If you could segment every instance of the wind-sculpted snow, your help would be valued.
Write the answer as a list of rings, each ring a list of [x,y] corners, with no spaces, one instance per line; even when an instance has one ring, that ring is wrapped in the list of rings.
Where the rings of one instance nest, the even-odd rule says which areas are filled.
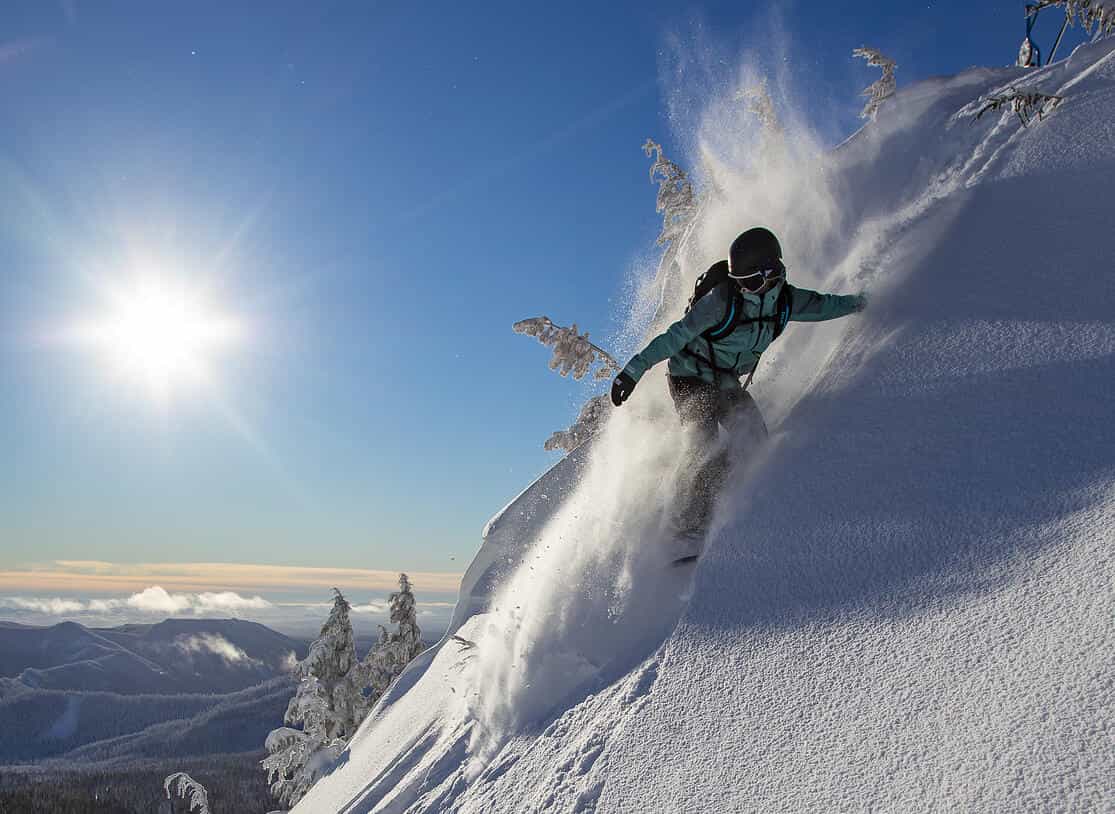
[[[575,463],[576,486],[543,511],[540,488],[501,514],[504,529],[523,533],[483,549],[459,605],[456,631],[361,729],[341,766],[309,794],[297,811],[627,812],[730,811],[1100,811],[1115,799],[1115,601],[1115,560],[1115,429],[1109,408],[1115,372],[1115,292],[1109,192],[1115,181],[1115,42],[1080,47],[1069,60],[1035,71],[978,69],[900,89],[865,129],[823,156],[790,123],[782,146],[764,143],[761,167],[717,139],[730,106],[714,99],[694,139],[707,182],[721,193],[706,201],[681,257],[689,280],[743,227],[763,222],[783,237],[792,282],[828,290],[869,292],[864,314],[825,325],[792,325],[764,359],[753,390],[774,431],[766,451],[727,483],[707,550],[691,574],[668,568],[663,522],[685,446],[656,370]],[[1050,116],[1024,129],[1009,109],[976,119],[985,99],[1013,86],[1066,98]]]

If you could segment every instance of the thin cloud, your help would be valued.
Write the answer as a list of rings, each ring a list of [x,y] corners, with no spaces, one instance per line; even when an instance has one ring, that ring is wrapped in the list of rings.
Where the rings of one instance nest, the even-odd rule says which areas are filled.
[[[174,641],[174,646],[188,653],[209,653],[217,656],[230,664],[239,665],[254,662],[242,648],[235,645],[219,634],[203,633],[203,634],[179,637]]]
[[[281,660],[279,664],[279,670],[283,673],[292,673],[298,667],[298,660],[295,651],[289,651]]]
[[[372,613],[379,614],[386,613],[388,607],[386,603],[380,603],[370,602],[363,605],[353,605],[350,609],[352,613],[362,614],[367,613]]]

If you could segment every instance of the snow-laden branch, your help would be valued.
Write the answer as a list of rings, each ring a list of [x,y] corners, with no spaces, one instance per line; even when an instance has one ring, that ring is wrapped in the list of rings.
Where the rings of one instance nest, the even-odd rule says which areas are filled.
[[[621,368],[617,361],[606,351],[589,341],[589,333],[580,334],[575,323],[570,327],[563,327],[555,324],[546,316],[517,321],[512,327],[515,332],[536,337],[541,343],[554,349],[549,367],[564,376],[571,374],[577,381],[585,376],[594,364],[600,364],[594,375],[595,380],[613,377]]]
[[[883,101],[894,95],[896,88],[895,72],[896,64],[894,60],[884,55],[876,49],[862,47],[853,50],[853,56],[863,58],[867,61],[869,65],[880,67],[883,73],[882,77],[864,90],[861,95],[869,97],[861,114],[861,118],[874,120]]]
[[[980,118],[983,114],[989,111],[996,111],[1009,104],[1011,110],[1017,114],[1024,128],[1035,115],[1040,120],[1054,109],[1063,101],[1063,97],[1036,92],[1024,93],[1012,87],[1007,93],[989,96],[985,104],[976,114],[976,119]]]
[[[684,233],[696,211],[696,201],[691,183],[684,170],[674,162],[665,157],[661,145],[648,138],[643,146],[644,153],[649,157],[654,154],[655,160],[650,169],[651,182],[659,184],[656,205],[656,211],[663,214],[663,228],[657,240],[657,245],[665,245],[676,241]]]
[[[168,799],[172,799],[173,793],[182,798],[187,798],[190,813],[197,809],[196,814],[211,814],[208,802],[207,791],[204,786],[195,780],[185,772],[177,772],[166,777],[164,781],[164,788]]]
[[[662,146],[648,137],[642,148],[646,155],[655,157],[649,172],[651,183],[657,184],[656,210],[663,215],[662,228],[656,242],[665,248],[649,290],[657,292],[658,300],[652,324],[658,324],[668,304],[675,301],[681,290],[685,287],[680,259],[687,235],[691,232],[701,204],[687,173],[676,163],[665,157]]]
[[[1065,8],[1068,24],[1075,24],[1078,20],[1083,28],[1096,39],[1115,33],[1115,2],[1097,2],[1093,0],[1038,0],[1038,2],[1029,4],[1025,7],[1027,18],[1046,8],[1056,7]]]

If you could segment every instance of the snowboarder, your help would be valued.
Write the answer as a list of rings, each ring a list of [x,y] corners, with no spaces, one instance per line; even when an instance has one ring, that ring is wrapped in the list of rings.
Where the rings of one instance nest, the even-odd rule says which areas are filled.
[[[614,380],[610,397],[617,408],[629,397],[646,370],[667,358],[669,391],[683,425],[695,432],[703,452],[674,522],[682,538],[699,539],[706,530],[717,487],[731,465],[728,449],[718,447],[718,427],[722,425],[732,440],[745,448],[764,439],[768,433],[760,410],[747,390],[762,352],[780,335],[787,321],[821,322],[864,310],[864,296],[824,294],[787,284],[780,243],[769,229],[758,227],[745,231],[731,244],[728,260],[716,263],[699,279],[685,316],[670,326],[630,360]],[[740,378],[746,374],[749,378],[741,387]]]

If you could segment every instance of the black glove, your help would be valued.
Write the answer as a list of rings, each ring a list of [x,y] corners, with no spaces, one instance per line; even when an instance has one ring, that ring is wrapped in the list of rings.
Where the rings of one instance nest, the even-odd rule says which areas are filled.
[[[636,385],[636,381],[624,372],[620,372],[614,380],[611,390],[611,399],[614,405],[618,407],[630,396]]]

